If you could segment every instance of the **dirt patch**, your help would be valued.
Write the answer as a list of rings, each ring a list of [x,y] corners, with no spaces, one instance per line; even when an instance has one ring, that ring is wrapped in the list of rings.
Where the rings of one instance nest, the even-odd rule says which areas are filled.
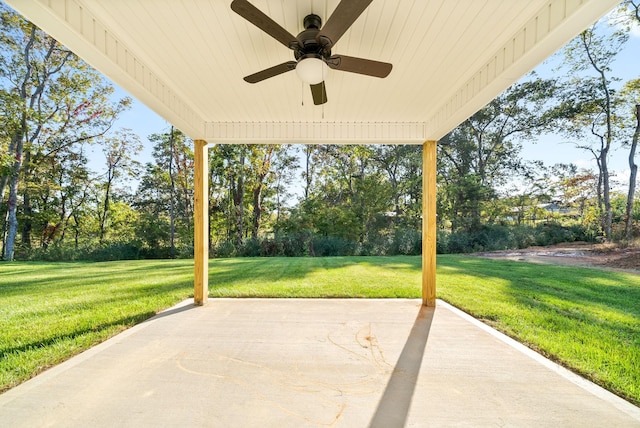
[[[622,248],[605,244],[594,244],[583,242],[572,242],[543,247],[531,247],[526,249],[476,253],[475,256],[490,258],[505,259],[535,263],[568,265],[590,267],[629,272],[640,274],[640,247]]]

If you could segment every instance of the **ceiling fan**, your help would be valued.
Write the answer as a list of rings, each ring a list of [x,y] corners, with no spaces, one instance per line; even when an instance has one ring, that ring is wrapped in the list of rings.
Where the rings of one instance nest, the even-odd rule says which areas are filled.
[[[295,37],[265,14],[246,0],[232,0],[231,9],[294,52],[295,61],[289,61],[244,77],[248,83],[256,83],[295,69],[302,81],[310,85],[314,104],[318,106],[327,102],[326,88],[324,81],[329,68],[335,70],[355,73],[382,78],[386,77],[391,71],[393,64],[343,55],[333,55],[331,49],[351,26],[373,0],[342,0],[323,26],[321,18],[314,14],[307,15],[303,20],[304,30]]]

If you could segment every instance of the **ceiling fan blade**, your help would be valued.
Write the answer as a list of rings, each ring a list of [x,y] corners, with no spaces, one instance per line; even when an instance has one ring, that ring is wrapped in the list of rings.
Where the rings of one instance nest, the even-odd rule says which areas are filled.
[[[291,44],[297,44],[297,40],[298,39],[261,11],[246,0],[233,0],[231,4],[231,9],[251,23],[290,49]]]
[[[317,38],[326,37],[331,41],[333,47],[343,35],[369,5],[374,0],[342,0],[338,5],[321,30]]]
[[[315,105],[319,105],[323,104],[327,102],[327,98],[326,89],[324,81],[314,85],[310,85],[313,98]]]
[[[326,60],[329,67],[336,70],[366,75],[376,77],[383,78],[388,76],[392,69],[392,65],[393,64],[366,59],[341,55],[335,55]]]
[[[295,69],[297,62],[293,61],[289,61],[266,69],[245,77],[244,76],[244,80],[249,83],[257,83],[264,80]]]

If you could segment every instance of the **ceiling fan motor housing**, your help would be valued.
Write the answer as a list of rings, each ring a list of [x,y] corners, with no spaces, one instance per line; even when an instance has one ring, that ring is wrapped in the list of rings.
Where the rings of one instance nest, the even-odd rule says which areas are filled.
[[[296,60],[300,60],[309,57],[322,58],[320,59],[327,60],[331,55],[331,41],[324,37],[318,37],[322,23],[322,19],[317,15],[311,14],[304,17],[303,24],[305,28],[296,38],[298,42],[296,47],[292,47]]]
[[[305,17],[303,21],[303,25],[305,29],[309,29],[314,28],[319,30],[322,26],[322,22],[321,18],[317,15],[313,14],[310,14]]]

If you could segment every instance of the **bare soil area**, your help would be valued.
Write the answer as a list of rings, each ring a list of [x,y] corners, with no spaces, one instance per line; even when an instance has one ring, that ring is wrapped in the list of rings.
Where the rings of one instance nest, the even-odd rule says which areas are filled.
[[[476,253],[475,256],[491,258],[503,259],[545,264],[556,264],[589,267],[629,272],[640,274],[640,247],[633,247],[623,248],[608,244],[595,244],[584,242],[572,242],[543,247],[531,247],[526,249]]]

